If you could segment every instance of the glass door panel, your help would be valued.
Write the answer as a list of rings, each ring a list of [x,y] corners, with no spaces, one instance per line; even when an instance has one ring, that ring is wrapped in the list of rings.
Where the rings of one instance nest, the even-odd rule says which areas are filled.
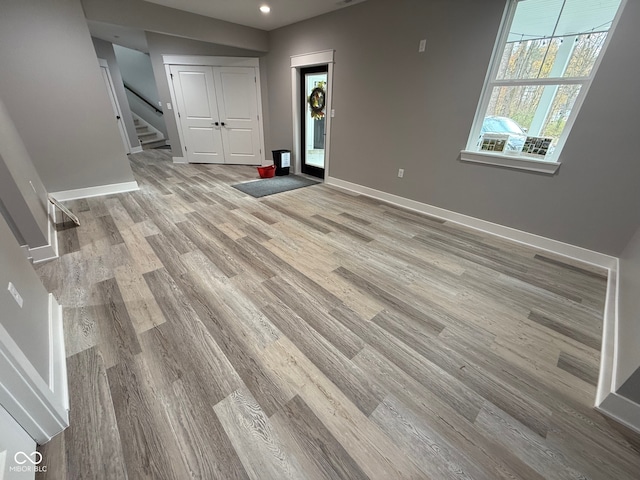
[[[327,66],[306,68],[301,70],[302,113],[301,137],[302,167],[302,172],[317,177],[324,178],[325,158],[326,93],[327,89]]]

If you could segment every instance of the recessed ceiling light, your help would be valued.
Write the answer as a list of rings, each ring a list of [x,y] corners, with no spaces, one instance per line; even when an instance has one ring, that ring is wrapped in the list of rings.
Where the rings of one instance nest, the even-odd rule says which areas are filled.
[[[265,14],[270,12],[270,7],[266,5],[262,5],[264,6],[260,6],[260,11]]]

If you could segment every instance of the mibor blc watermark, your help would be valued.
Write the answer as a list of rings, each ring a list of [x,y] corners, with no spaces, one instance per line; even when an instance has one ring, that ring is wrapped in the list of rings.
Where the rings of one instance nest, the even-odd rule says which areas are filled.
[[[47,466],[39,465],[42,461],[42,453],[35,451],[30,454],[20,451],[14,455],[15,465],[9,467],[9,471],[14,472],[33,472],[35,473],[47,471]]]

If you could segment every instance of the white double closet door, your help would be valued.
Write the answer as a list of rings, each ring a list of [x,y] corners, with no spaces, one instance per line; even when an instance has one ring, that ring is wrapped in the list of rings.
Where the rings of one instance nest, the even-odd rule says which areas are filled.
[[[178,125],[182,133],[186,156],[189,163],[206,163],[260,165],[262,160],[257,83],[256,79],[257,69],[252,67],[228,67],[181,65],[171,65],[170,69],[178,111]]]

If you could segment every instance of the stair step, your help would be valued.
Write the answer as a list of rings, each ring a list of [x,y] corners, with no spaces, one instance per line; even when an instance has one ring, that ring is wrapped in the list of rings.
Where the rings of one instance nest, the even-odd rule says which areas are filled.
[[[166,140],[164,139],[155,139],[157,140],[152,140],[141,142],[141,144],[142,148],[146,150],[163,146],[167,145],[166,144]]]
[[[138,133],[138,135],[137,135],[139,139],[143,139],[143,138],[147,139],[151,137],[156,137],[156,132],[151,132],[153,131],[149,132]]]
[[[137,132],[143,132],[148,130],[148,126],[144,125],[136,125],[136,127],[135,127]]]

